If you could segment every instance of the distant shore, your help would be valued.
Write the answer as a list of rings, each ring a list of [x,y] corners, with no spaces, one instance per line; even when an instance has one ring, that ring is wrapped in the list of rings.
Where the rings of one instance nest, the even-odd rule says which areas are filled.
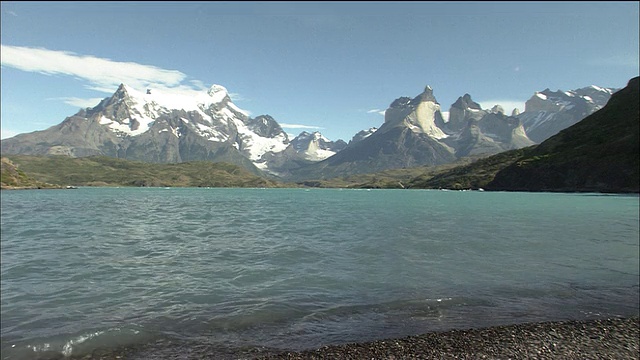
[[[54,185],[50,185],[52,186],[4,186],[0,187],[0,190],[42,190],[61,189],[69,189],[72,187]]]

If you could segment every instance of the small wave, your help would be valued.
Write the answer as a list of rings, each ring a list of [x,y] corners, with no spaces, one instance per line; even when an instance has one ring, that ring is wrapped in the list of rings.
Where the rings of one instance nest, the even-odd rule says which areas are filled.
[[[60,336],[23,343],[17,342],[9,344],[3,344],[2,349],[3,359],[11,359],[16,360],[29,359],[33,359],[35,353],[37,358],[55,358],[76,356],[80,356],[88,354],[99,348],[115,348],[135,344],[145,343],[151,339],[152,335],[137,327],[129,327],[125,328],[115,327],[104,330],[98,330],[80,333],[79,335],[65,336]]]
[[[69,356],[72,354],[73,350],[73,345],[84,343],[85,341],[98,336],[104,334],[104,331],[98,331],[96,332],[87,334],[79,336],[66,342],[63,347],[62,352],[63,356]]]

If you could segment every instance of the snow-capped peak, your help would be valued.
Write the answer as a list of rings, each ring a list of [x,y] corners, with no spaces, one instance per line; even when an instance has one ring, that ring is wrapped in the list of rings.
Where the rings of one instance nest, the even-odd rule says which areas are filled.
[[[608,88],[604,88],[594,85],[592,85],[589,87],[597,91],[602,92],[609,94],[612,94],[613,92],[613,90]]]
[[[587,87],[566,91],[558,90],[554,92],[549,89],[537,92],[525,103],[525,112],[518,115],[529,138],[538,143],[543,141],[561,130],[574,124],[605,105],[615,90],[592,85]]]
[[[214,85],[206,92],[190,89],[148,88],[142,92],[127,85],[122,85],[127,94],[137,103],[148,104],[155,104],[160,107],[168,109],[191,111],[197,111],[198,109],[207,108],[212,105],[222,102],[228,95],[227,89],[219,85]]]
[[[540,92],[536,92],[535,95],[536,96],[541,99],[544,100],[548,99],[546,98],[548,97],[544,94]]]
[[[326,138],[318,130],[311,133],[303,131],[291,141],[291,145],[296,152],[303,155],[307,160],[318,161],[323,160],[333,155],[337,152],[343,149],[347,144],[341,140],[334,142]]]
[[[218,103],[222,101],[225,97],[229,96],[228,93],[227,89],[223,86],[215,84],[210,87],[210,88],[207,92],[207,94],[211,97],[214,102]]]
[[[95,109],[103,112],[99,119],[100,124],[108,126],[120,136],[138,136],[148,131],[159,117],[163,115],[169,115],[174,111],[196,112],[202,120],[198,123],[190,125],[194,127],[198,134],[211,141],[222,142],[229,140],[234,128],[243,127],[248,118],[248,114],[233,104],[228,95],[227,89],[219,85],[214,85],[206,91],[183,87],[172,88],[158,87],[151,87],[144,89],[137,89],[122,83],[112,97],[105,102],[101,102]],[[237,121],[241,125],[234,125]]]

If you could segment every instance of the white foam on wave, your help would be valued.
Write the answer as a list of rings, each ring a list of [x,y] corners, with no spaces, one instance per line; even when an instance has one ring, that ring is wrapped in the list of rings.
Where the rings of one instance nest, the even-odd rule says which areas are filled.
[[[62,354],[66,357],[71,355],[73,351],[73,345],[76,344],[80,344],[84,342],[89,339],[96,337],[105,333],[105,331],[97,331],[97,332],[81,335],[77,337],[66,342],[62,350]]]
[[[100,330],[88,332],[75,336],[56,337],[57,339],[52,338],[39,344],[28,344],[23,347],[16,344],[11,344],[12,352],[16,350],[16,354],[23,353],[23,351],[39,353],[55,353],[62,354],[65,358],[78,353],[80,355],[96,346],[98,341],[103,346],[111,347],[124,345],[137,341],[133,339],[133,335],[138,339],[140,338],[136,335],[144,336],[140,330],[133,328],[123,329],[119,327],[114,327],[104,330]]]

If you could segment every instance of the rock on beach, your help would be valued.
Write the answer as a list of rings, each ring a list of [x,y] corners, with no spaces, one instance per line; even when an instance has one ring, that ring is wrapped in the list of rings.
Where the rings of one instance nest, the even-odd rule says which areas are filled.
[[[640,358],[639,317],[597,320],[531,323],[476,329],[436,332],[396,339],[322,347],[318,349],[299,352],[287,352],[258,358],[262,360],[289,359],[613,359],[631,359],[636,360]]]
[[[264,348],[228,349],[213,348],[206,346],[181,346],[167,353],[166,343],[149,344],[140,348],[125,348],[106,350],[97,350],[90,354],[70,357],[65,359],[99,360],[128,359],[135,360],[158,359],[181,359],[198,360],[202,359],[265,360],[325,360],[388,360],[411,359],[556,359],[583,360],[587,359],[610,360],[640,360],[640,319],[636,316],[625,318],[529,323],[462,330],[435,332],[401,338],[326,346],[316,349],[297,352]],[[62,359],[61,354],[56,354],[60,357],[42,357],[38,359]]]

